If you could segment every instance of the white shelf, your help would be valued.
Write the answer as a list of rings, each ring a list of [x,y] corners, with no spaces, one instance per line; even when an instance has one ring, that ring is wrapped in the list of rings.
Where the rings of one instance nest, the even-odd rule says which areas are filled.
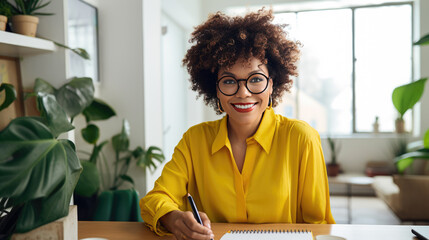
[[[0,56],[18,57],[22,57],[31,55],[35,55],[45,53],[49,53],[55,51],[56,47],[55,44],[51,41],[33,37],[2,31],[0,31]]]

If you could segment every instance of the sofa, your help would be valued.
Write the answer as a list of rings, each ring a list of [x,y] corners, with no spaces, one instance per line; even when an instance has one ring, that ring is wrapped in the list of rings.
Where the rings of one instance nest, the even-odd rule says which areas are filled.
[[[391,176],[374,176],[373,188],[377,196],[385,202],[401,221],[429,221],[429,175],[395,175]]]

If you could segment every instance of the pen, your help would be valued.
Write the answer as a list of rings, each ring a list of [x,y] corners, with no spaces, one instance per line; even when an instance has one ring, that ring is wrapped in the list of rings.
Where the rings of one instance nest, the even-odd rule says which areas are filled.
[[[188,196],[187,196],[192,209],[193,214],[195,219],[196,219],[199,224],[203,225],[202,221],[197,208],[193,199],[191,195],[188,192]]]
[[[411,229],[411,232],[420,240],[429,240],[427,238],[419,233],[413,229]]]
[[[203,225],[203,223],[199,214],[198,210],[192,197],[188,192],[187,198],[188,197],[189,202],[191,206],[194,217],[199,224]],[[213,240],[212,238],[211,240]]]

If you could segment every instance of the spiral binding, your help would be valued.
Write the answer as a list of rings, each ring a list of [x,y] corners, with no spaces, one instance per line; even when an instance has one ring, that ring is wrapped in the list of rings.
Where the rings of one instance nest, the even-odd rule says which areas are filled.
[[[300,229],[296,230],[275,230],[271,229],[269,230],[230,230],[229,233],[234,234],[244,234],[242,233],[249,234],[254,234],[279,233],[311,233],[311,231],[307,230]]]

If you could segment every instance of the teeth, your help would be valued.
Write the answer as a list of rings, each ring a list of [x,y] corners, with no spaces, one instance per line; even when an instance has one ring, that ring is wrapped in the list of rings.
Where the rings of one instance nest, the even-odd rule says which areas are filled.
[[[247,104],[245,105],[233,105],[237,108],[242,109],[246,109],[250,108],[255,104]]]

